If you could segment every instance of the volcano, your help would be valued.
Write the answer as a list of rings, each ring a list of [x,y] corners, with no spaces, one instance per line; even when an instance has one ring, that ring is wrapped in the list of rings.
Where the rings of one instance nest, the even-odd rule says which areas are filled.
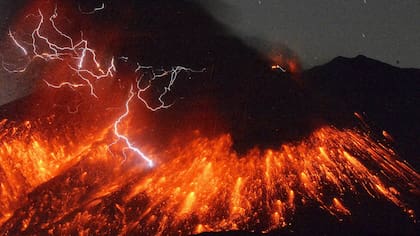
[[[163,1],[107,1],[105,8],[91,14],[84,10],[96,5],[89,1],[75,5],[59,0],[56,8],[47,1],[39,1],[26,5],[11,28],[7,45],[21,53],[30,62],[21,67],[18,59],[7,61],[4,73],[18,72],[24,78],[34,76],[36,90],[25,97],[0,107],[0,233],[6,235],[70,234],[139,234],[143,235],[210,234],[414,234],[419,231],[418,222],[420,179],[417,145],[419,100],[418,93],[420,70],[397,68],[363,56],[352,58],[339,57],[324,65],[301,72],[287,66],[299,62],[298,57],[287,58],[288,64],[273,66],[270,58],[245,45],[211,17],[198,5],[190,1]],[[29,31],[22,34],[13,30],[16,26]],[[110,36],[105,39],[97,35],[106,33]]]

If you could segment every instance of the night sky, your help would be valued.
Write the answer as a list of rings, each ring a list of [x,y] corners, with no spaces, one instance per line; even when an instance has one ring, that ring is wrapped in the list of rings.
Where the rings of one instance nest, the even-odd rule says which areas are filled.
[[[194,0],[205,4],[213,15],[251,45],[262,50],[271,49],[273,45],[286,46],[298,55],[306,68],[324,63],[337,56],[346,56],[351,57],[361,54],[401,67],[420,67],[420,1],[416,0],[346,0],[225,0]],[[22,1],[14,1],[0,0],[0,28],[3,33],[7,26],[7,19]]]
[[[354,0],[350,1],[342,0],[204,0],[190,0],[202,3],[216,19],[226,26],[235,35],[251,46],[266,54],[290,52],[299,57],[305,69],[325,63],[338,56],[354,57],[360,54],[400,67],[420,68],[420,0]],[[5,38],[10,23],[15,13],[25,1],[21,0],[12,1],[0,0],[0,38]],[[0,85],[0,105],[28,93],[23,86],[12,80],[1,80]],[[10,77],[13,75],[6,74],[0,69],[0,77]],[[97,0],[98,7],[103,1]]]
[[[218,19],[226,23],[247,41],[259,48],[269,48],[273,44],[283,45],[289,48],[299,56],[306,68],[325,63],[335,57],[340,56],[354,57],[360,54],[400,67],[420,67],[420,0],[412,0],[304,0],[220,0],[220,6],[214,7],[214,1],[200,0],[206,3]]]
[[[51,164],[55,171],[46,173],[47,168],[40,168],[41,179],[27,182],[37,169],[11,166],[10,173],[0,164],[0,181],[3,175],[12,180],[5,191],[7,211],[0,212],[0,234],[59,232],[82,229],[94,232],[151,234],[160,229],[162,234],[243,229],[257,232],[268,229],[274,233],[323,234],[412,234],[417,231],[419,206],[416,200],[420,187],[417,135],[418,101],[417,91],[420,73],[420,0],[123,0],[0,0],[0,120],[7,117],[0,124],[4,158],[13,157],[23,163]],[[32,34],[33,48],[23,46],[32,33],[24,33],[39,21],[25,22],[36,8],[47,26],[40,24]],[[137,163],[156,159],[156,171],[144,169]],[[63,3],[63,14],[55,15],[49,3]],[[272,59],[273,52],[286,58],[286,66]],[[80,31],[89,42],[89,48],[77,42]],[[26,180],[21,190],[13,192],[13,182]],[[6,68],[18,69],[30,62],[22,73],[14,73]],[[399,67],[419,69],[399,69],[369,58]],[[215,190],[204,187],[210,180]],[[301,62],[304,70],[296,63],[294,56]],[[143,105],[169,109],[156,110]],[[178,74],[182,76],[172,88]],[[60,45],[48,48],[50,42]],[[26,10],[18,10],[28,3]]]

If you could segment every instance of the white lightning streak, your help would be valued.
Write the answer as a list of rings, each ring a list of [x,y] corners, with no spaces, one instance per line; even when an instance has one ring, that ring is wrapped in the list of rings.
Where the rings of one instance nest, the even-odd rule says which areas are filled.
[[[147,108],[152,111],[158,111],[156,110],[166,109],[172,106],[174,104],[167,104],[163,99],[166,94],[171,90],[173,85],[177,78],[179,73],[183,71],[192,73],[193,72],[197,73],[206,71],[205,69],[199,70],[195,70],[181,66],[177,66],[168,71],[164,70],[161,70],[160,73],[156,73],[153,67],[147,66],[142,66],[138,64],[138,66],[135,72],[141,71],[139,70],[144,69],[152,69],[152,78],[148,82],[147,86],[142,88],[140,84],[144,77],[141,75],[137,81],[137,98],[144,103]],[[153,81],[160,78],[167,77],[165,76],[170,76],[168,84],[164,87],[164,91],[158,96],[159,105],[155,106],[151,106],[142,96],[142,93],[148,90],[151,86]]]
[[[81,82],[78,83],[67,81],[56,84],[44,80],[45,84],[50,87],[56,89],[67,87],[74,89],[82,87],[89,87],[91,96],[98,98],[95,92],[94,81],[112,77],[116,71],[114,56],[112,58],[109,66],[106,70],[102,69],[100,64],[97,59],[97,55],[93,49],[88,47],[88,41],[83,38],[83,34],[81,31],[81,39],[77,42],[71,37],[57,27],[55,20],[58,16],[57,5],[53,13],[49,18],[50,25],[58,35],[65,39],[58,44],[42,34],[41,32],[45,23],[45,19],[40,9],[38,9],[38,15],[33,16],[39,17],[39,21],[31,34],[32,41],[31,46],[32,51],[30,52],[17,41],[11,30],[9,30],[9,35],[14,44],[30,59],[28,64],[24,69],[11,70],[6,67],[8,64],[3,61],[3,66],[7,71],[17,73],[25,71],[27,67],[34,59],[38,58],[46,61],[55,60],[64,61],[66,59],[72,59],[66,62],[69,68],[76,73]],[[177,66],[173,67],[169,70],[159,69],[155,69],[151,66],[143,66],[138,63],[134,73],[140,73],[145,70],[151,73],[151,77],[145,87],[140,86],[145,74],[142,74],[136,82],[136,86],[131,85],[129,97],[125,104],[125,113],[118,117],[114,124],[114,134],[117,139],[111,146],[122,140],[126,146],[123,151],[129,150],[139,156],[147,162],[150,167],[154,165],[153,161],[131,142],[128,137],[120,132],[119,127],[123,121],[130,113],[129,105],[135,96],[151,111],[169,108],[173,104],[167,104],[164,100],[165,95],[170,92],[179,74],[183,71],[189,73],[202,72],[206,69],[199,70],[195,70],[182,66]],[[150,105],[141,95],[151,88],[153,81],[158,79],[168,79],[168,83],[164,86],[163,91],[158,97],[158,105],[154,106]],[[129,61],[127,56],[116,57],[125,62]],[[97,66],[94,70],[85,68],[91,65]],[[99,8],[95,8],[94,11],[103,10],[104,4]],[[46,46],[41,47],[41,43]],[[76,112],[79,110],[77,106]]]
[[[28,54],[27,50],[17,41],[10,29],[9,30],[8,36],[9,34],[9,36],[18,48],[20,48],[24,55],[27,56]]]
[[[56,88],[56,89],[61,88],[67,86],[71,88],[75,88],[87,86],[84,84],[76,84],[68,82],[63,82],[57,85],[52,84],[45,80],[43,80],[49,87]]]
[[[83,14],[93,14],[97,12],[97,11],[101,11],[101,10],[105,9],[105,3],[102,3],[102,5],[98,7],[95,7],[92,11],[88,11],[88,12],[82,10],[80,4],[78,5],[79,11]]]
[[[127,117],[130,111],[129,108],[129,104],[136,94],[133,90],[133,86],[131,86],[130,91],[130,95],[128,99],[125,104],[126,112],[120,116],[114,124],[114,133],[118,138],[119,140],[123,140],[125,143],[128,149],[132,151],[138,155],[148,163],[149,167],[153,167],[154,164],[152,160],[146,156],[143,152],[132,144],[127,137],[120,133],[118,129],[119,124],[123,121],[125,117]]]
[[[72,58],[77,61],[73,61],[74,67],[72,64],[68,64],[69,68],[76,72],[78,76],[90,89],[91,96],[98,98],[93,85],[92,80],[98,80],[109,77],[113,77],[116,70],[114,63],[114,58],[111,59],[110,66],[104,71],[98,61],[97,56],[94,50],[88,47],[88,41],[83,38],[83,34],[81,34],[81,40],[76,44],[72,38],[57,27],[55,20],[58,16],[57,6],[56,6],[53,14],[48,18],[51,26],[57,34],[66,39],[67,43],[60,45],[51,41],[48,37],[41,34],[41,30],[44,24],[44,16],[40,9],[38,9],[38,13],[39,21],[31,35],[32,41],[32,52],[33,56],[29,59],[32,61],[37,58],[47,61],[52,60],[58,60],[62,61],[66,58]],[[45,81],[48,86],[58,89],[68,85],[73,88],[84,87],[79,83],[64,82],[59,85],[54,85]],[[21,49],[24,54],[28,56],[28,52],[16,39],[9,29],[9,35],[13,42]],[[6,67],[7,63],[2,63],[4,69],[9,72],[18,73],[26,71],[27,66],[22,69],[13,70]],[[87,55],[91,61],[96,67],[96,71],[90,70],[83,67],[87,64]],[[46,44],[47,52],[43,51],[39,46],[40,41]]]

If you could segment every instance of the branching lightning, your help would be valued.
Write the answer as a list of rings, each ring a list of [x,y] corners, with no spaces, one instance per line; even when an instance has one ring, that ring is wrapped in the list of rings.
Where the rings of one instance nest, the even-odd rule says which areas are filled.
[[[37,59],[41,59],[45,61],[57,60],[62,61],[66,59],[71,59],[68,63],[69,68],[73,70],[83,82],[85,85],[83,86],[79,83],[73,83],[69,81],[64,82],[59,85],[54,85],[44,80],[48,86],[55,88],[60,88],[66,85],[74,88],[88,86],[90,90],[91,95],[98,98],[93,85],[93,81],[114,76],[114,72],[116,72],[116,68],[114,64],[114,58],[111,59],[110,64],[107,69],[102,69],[101,65],[94,50],[88,46],[88,41],[83,39],[83,35],[81,32],[81,40],[75,43],[74,39],[60,30],[56,25],[55,20],[58,16],[57,6],[55,7],[54,12],[49,18],[50,26],[54,29],[55,33],[62,37],[68,43],[60,43],[51,41],[48,37],[42,34],[41,31],[45,23],[45,17],[39,8],[38,11],[38,15],[33,15],[39,18],[39,21],[31,35],[31,49],[29,50],[23,46],[15,37],[11,30],[9,30],[9,36],[14,44],[21,50],[24,55],[28,57],[28,63],[22,69],[9,69],[9,64],[3,61],[2,63],[4,70],[13,73],[22,73],[26,71],[31,62]],[[95,70],[91,70],[85,67],[90,63],[94,64],[96,68]],[[42,48],[39,46],[41,43],[48,46],[46,48]],[[88,56],[91,61],[87,64]],[[31,50],[31,54],[27,53]]]
[[[38,15],[30,15],[39,18],[39,21],[31,34],[31,46],[30,50],[24,47],[16,38],[10,29],[9,36],[18,49],[19,48],[24,55],[28,57],[28,63],[24,68],[13,70],[7,67],[8,64],[3,61],[3,67],[6,71],[16,73],[24,73],[32,61],[38,58],[48,62],[54,60],[66,62],[68,67],[76,74],[81,81],[77,83],[69,81],[64,81],[56,84],[43,80],[48,87],[58,89],[65,87],[69,87],[73,89],[84,87],[88,87],[90,91],[90,95],[98,99],[93,82],[99,80],[114,77],[116,70],[114,57],[111,58],[108,68],[104,69],[102,68],[94,49],[90,48],[87,40],[83,39],[83,33],[81,33],[81,39],[77,42],[71,37],[63,32],[56,24],[55,20],[58,16],[57,5],[53,13],[49,18],[50,25],[56,34],[57,34],[68,43],[62,43],[54,42],[49,38],[41,33],[44,25],[44,16],[40,9],[38,9]],[[130,150],[147,162],[151,168],[153,165],[153,161],[131,142],[127,136],[122,134],[118,127],[130,113],[129,105],[136,96],[149,110],[154,111],[168,108],[173,104],[167,104],[164,100],[165,95],[170,92],[179,74],[184,71],[188,73],[201,72],[205,70],[195,70],[182,66],[177,66],[167,70],[162,69],[156,70],[151,66],[143,66],[138,63],[134,73],[139,73],[143,70],[148,70],[152,75],[144,88],[140,85],[145,75],[141,73],[136,82],[136,86],[131,86],[129,93],[129,97],[125,104],[126,111],[113,123],[113,132],[117,139],[111,146],[122,140],[126,146],[124,149]],[[152,106],[146,99],[142,97],[142,94],[151,88],[153,80],[168,78],[169,80],[163,91],[158,97],[158,106]],[[92,12],[81,12],[84,14],[92,14],[97,11],[104,9],[105,5],[103,3],[102,6],[94,9]],[[117,58],[127,63],[129,57],[121,56]],[[41,43],[48,46],[45,49],[40,46]],[[94,64],[94,71],[90,68]],[[27,52],[30,51],[31,55]]]
[[[170,92],[179,74],[179,73],[183,72],[196,73],[205,71],[205,69],[199,70],[195,70],[181,66],[176,66],[169,70],[155,70],[150,66],[143,66],[138,63],[135,72],[146,69],[151,71],[152,76],[145,87],[141,87],[141,83],[144,77],[143,73],[137,80],[137,98],[144,103],[144,104],[149,110],[154,111],[171,107],[174,103],[168,104],[164,101],[165,95]],[[148,90],[152,85],[153,81],[167,76],[171,77],[170,78],[168,84],[164,87],[164,91],[159,95],[158,100],[159,104],[157,106],[153,106],[148,103],[147,100],[142,97],[142,93]]]
[[[172,157],[151,171],[145,172],[138,168],[128,169],[118,164],[120,160],[109,155],[110,147],[115,145],[125,157],[128,152],[152,168],[158,161],[151,158],[130,139],[129,124],[132,107],[142,102],[151,112],[172,107],[166,96],[171,92],[178,77],[185,73],[190,74],[203,71],[180,66],[159,69],[137,63],[137,68],[130,64],[136,81],[129,88],[122,86],[128,93],[118,117],[110,122],[100,133],[76,143],[71,136],[63,139],[46,138],[42,135],[45,129],[60,128],[60,122],[46,126],[28,121],[18,125],[5,119],[0,121],[0,234],[32,234],[46,232],[66,235],[75,232],[86,232],[109,233],[111,228],[117,234],[163,235],[180,234],[197,234],[210,231],[247,230],[258,232],[268,232],[290,226],[296,212],[307,205],[316,206],[341,220],[351,215],[353,202],[348,200],[353,197],[358,201],[359,192],[377,199],[384,199],[401,208],[410,217],[416,221],[414,209],[409,207],[406,194],[419,193],[420,175],[405,162],[388,146],[372,138],[369,133],[351,129],[338,129],[331,126],[321,127],[299,142],[287,143],[272,149],[256,148],[243,156],[234,150],[232,137],[229,133],[213,138],[198,136],[184,145],[169,145],[154,155]],[[29,15],[39,21],[26,41],[10,29],[8,35],[20,54],[27,58],[27,65],[22,69],[3,61],[3,68],[12,73],[23,73],[35,59],[63,63],[75,77],[74,81],[44,81],[49,88],[90,89],[90,95],[101,101],[102,97],[95,93],[96,81],[117,77],[115,59],[129,64],[129,57],[123,56],[111,57],[107,68],[101,66],[102,60],[83,38],[76,40],[63,32],[56,24],[57,12],[57,7],[46,22],[40,9],[37,15]],[[162,92],[152,93],[156,101],[152,103],[146,96],[158,84],[163,87]],[[272,69],[293,72],[296,66],[293,62],[285,67],[274,65]],[[46,26],[51,27],[60,40],[42,35]],[[104,162],[78,162],[83,157],[104,158]],[[74,110],[67,106],[67,113],[78,113],[84,101],[79,101]],[[361,114],[355,113],[362,123],[367,126]],[[392,140],[391,136],[383,130],[383,137]],[[73,132],[64,130],[60,134],[66,136]],[[86,127],[75,127],[85,134]],[[76,161],[76,168],[67,168]],[[105,168],[97,168],[98,163]],[[102,7],[94,9],[93,13]]]

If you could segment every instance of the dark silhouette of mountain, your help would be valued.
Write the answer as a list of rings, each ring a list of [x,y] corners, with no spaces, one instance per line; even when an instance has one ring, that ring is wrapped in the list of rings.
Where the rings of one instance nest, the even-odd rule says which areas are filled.
[[[337,57],[323,66],[318,66],[304,72],[303,77],[307,90],[312,94],[317,104],[316,113],[322,114],[328,121],[340,127],[347,127],[363,123],[355,120],[350,113],[357,112],[363,116],[373,132],[380,133],[384,130],[393,137],[398,150],[404,158],[408,159],[418,170],[420,166],[418,149],[420,128],[417,122],[420,118],[420,96],[419,92],[420,84],[420,69],[402,69],[362,56],[358,56],[354,58]]]

